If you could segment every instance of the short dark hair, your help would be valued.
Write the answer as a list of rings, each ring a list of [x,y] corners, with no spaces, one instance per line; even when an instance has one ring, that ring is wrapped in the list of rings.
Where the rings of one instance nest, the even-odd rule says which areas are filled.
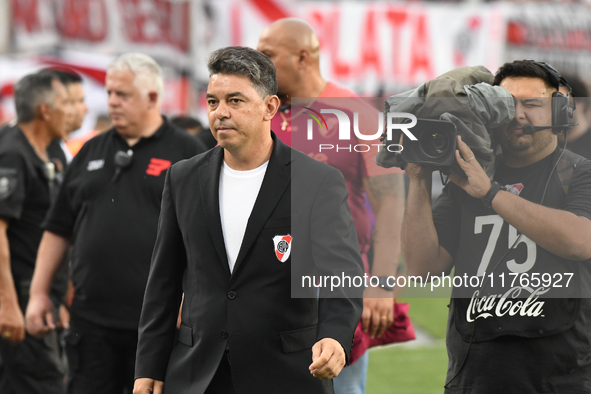
[[[46,68],[39,71],[39,73],[47,73],[55,75],[56,78],[66,86],[75,83],[82,83],[82,78],[79,74],[74,71],[50,68]]]
[[[15,108],[18,122],[26,123],[34,120],[37,108],[43,103],[47,103],[53,106],[52,102],[55,96],[55,92],[52,83],[55,80],[59,81],[59,79],[53,72],[39,72],[41,73],[30,74],[20,79],[14,86],[14,94]]]
[[[549,74],[549,73],[540,66],[531,61],[521,60],[517,60],[510,63],[506,63],[502,66],[499,69],[495,75],[494,81],[494,85],[499,85],[504,79],[509,78],[525,77],[530,78],[538,78],[543,80],[548,88],[553,88],[557,89],[560,87],[556,85],[555,81]]]
[[[267,56],[251,48],[246,47],[234,46],[219,49],[210,54],[208,62],[208,67],[210,75],[219,74],[240,75],[248,77],[252,82],[255,88],[263,98],[277,93],[277,82],[275,66]]]

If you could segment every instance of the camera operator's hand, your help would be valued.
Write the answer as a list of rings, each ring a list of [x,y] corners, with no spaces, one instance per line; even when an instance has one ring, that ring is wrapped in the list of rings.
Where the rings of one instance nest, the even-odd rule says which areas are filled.
[[[465,172],[467,179],[457,174],[452,173],[449,178],[453,182],[462,188],[471,196],[480,199],[484,197],[492,186],[492,183],[479,163],[475,158],[473,153],[469,147],[462,141],[460,135],[457,138],[457,144],[459,149],[455,151],[456,159],[460,167]]]
[[[406,163],[404,169],[409,177],[411,181],[417,180],[418,181],[431,181],[432,177],[432,173],[435,169],[435,167],[417,164],[415,163]],[[403,147],[404,136],[401,134],[400,136],[399,145]]]
[[[411,181],[415,180],[420,181],[431,181],[432,177],[432,173],[435,169],[435,167],[431,166],[414,163],[406,163],[405,170]]]

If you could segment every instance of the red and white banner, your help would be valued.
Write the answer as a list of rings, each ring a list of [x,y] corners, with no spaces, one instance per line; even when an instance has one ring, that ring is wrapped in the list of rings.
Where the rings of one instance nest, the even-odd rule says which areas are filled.
[[[230,45],[256,46],[260,35],[268,24],[277,19],[289,16],[299,17],[309,22],[316,32],[321,42],[321,69],[324,76],[330,80],[349,87],[364,95],[376,95],[382,92],[391,93],[412,87],[454,68],[465,65],[483,65],[493,72],[506,61],[530,58],[549,62],[562,71],[591,77],[591,13],[588,6],[578,4],[536,3],[466,3],[444,4],[415,2],[407,3],[343,1],[333,2],[266,0],[216,0],[204,8],[197,0],[193,8],[194,20],[200,20],[193,35],[194,72],[198,79],[207,80],[206,55],[217,48]]]
[[[45,50],[52,46],[76,50],[91,51],[107,54],[117,54],[132,51],[142,52],[157,58],[171,58],[179,66],[188,64],[190,41],[190,1],[146,0],[11,0],[13,25],[15,36],[15,48],[16,52]]]
[[[508,60],[521,59],[533,59],[550,63],[563,73],[577,74],[591,79],[591,9],[577,5],[555,4],[551,3],[537,4],[528,3],[520,6],[513,4],[505,5],[506,9],[507,43],[504,58]]]
[[[591,15],[589,8],[581,5],[517,3],[449,3],[416,2],[396,3],[384,1],[371,2],[347,1],[331,2],[276,0],[2,0],[11,4],[13,31],[13,49],[17,52],[42,53],[51,48],[113,56],[124,52],[137,51],[154,56],[165,68],[165,75],[177,80],[166,89],[165,111],[178,112],[192,108],[190,79],[186,76],[179,77],[179,69],[190,69],[199,89],[208,83],[207,57],[213,50],[230,45],[256,46],[262,31],[275,19],[292,16],[307,20],[317,33],[321,44],[321,71],[325,78],[350,88],[365,96],[382,96],[409,89],[452,69],[464,65],[483,65],[494,72],[504,61],[527,58],[548,61],[562,71],[576,72],[584,77],[591,76]],[[88,55],[88,62],[93,63],[92,55]]]
[[[321,44],[321,68],[324,76],[330,80],[350,87],[365,95],[372,95],[380,90],[390,92],[414,86],[456,67],[466,65],[483,65],[493,70],[499,66],[503,56],[505,34],[503,13],[501,4],[474,5],[468,4],[439,4],[370,2],[344,2],[328,3],[307,1],[288,4],[277,0],[220,0],[211,3],[212,10],[203,19],[207,24],[208,39],[199,43],[202,56],[196,59],[197,75],[202,78],[207,76],[204,68],[204,55],[217,48],[229,45],[242,45],[256,47],[260,35],[266,26],[274,20],[286,16],[296,16],[308,21],[317,33]]]

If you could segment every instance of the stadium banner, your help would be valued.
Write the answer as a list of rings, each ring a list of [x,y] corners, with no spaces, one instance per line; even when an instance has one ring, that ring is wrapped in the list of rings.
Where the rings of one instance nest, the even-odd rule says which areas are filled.
[[[584,8],[575,4],[561,4],[551,3],[531,4],[519,6],[512,4],[505,4],[507,18],[506,25],[507,34],[505,60],[524,59],[533,59],[550,63],[563,73],[569,73],[589,76],[589,70],[591,70],[591,14],[588,7]]]
[[[11,17],[10,12],[0,12],[0,53],[4,53],[8,51],[10,47],[10,26],[11,28],[10,17]],[[10,4],[10,0],[0,0],[0,10],[9,10]]]
[[[11,0],[14,37],[14,50],[18,52],[42,51],[52,47],[83,51],[92,48],[93,52],[108,54],[116,54],[133,51],[146,53],[157,58],[171,58],[180,66],[186,66],[189,61],[190,35],[190,1],[145,0]]]
[[[303,1],[288,3],[277,0],[220,0],[215,2],[196,2],[194,15],[201,13],[202,28],[194,38],[199,42],[194,63],[196,76],[200,79],[206,79],[205,56],[213,50],[227,45],[241,45],[256,47],[260,35],[268,24],[279,18],[293,16],[307,20],[317,33],[321,44],[321,66],[323,74],[327,79],[349,87],[365,95],[402,90],[414,86],[456,67],[467,65],[483,65],[492,70],[496,69],[503,58],[505,35],[505,20],[502,4],[434,4],[374,2],[323,2]]]

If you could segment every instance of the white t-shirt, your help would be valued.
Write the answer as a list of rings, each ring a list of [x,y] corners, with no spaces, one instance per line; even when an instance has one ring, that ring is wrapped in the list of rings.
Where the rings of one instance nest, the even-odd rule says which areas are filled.
[[[239,171],[232,169],[223,161],[219,184],[220,214],[223,234],[230,272],[232,272],[241,246],[247,225],[250,216],[260,189],[268,165],[268,161],[256,169],[244,171]]]

